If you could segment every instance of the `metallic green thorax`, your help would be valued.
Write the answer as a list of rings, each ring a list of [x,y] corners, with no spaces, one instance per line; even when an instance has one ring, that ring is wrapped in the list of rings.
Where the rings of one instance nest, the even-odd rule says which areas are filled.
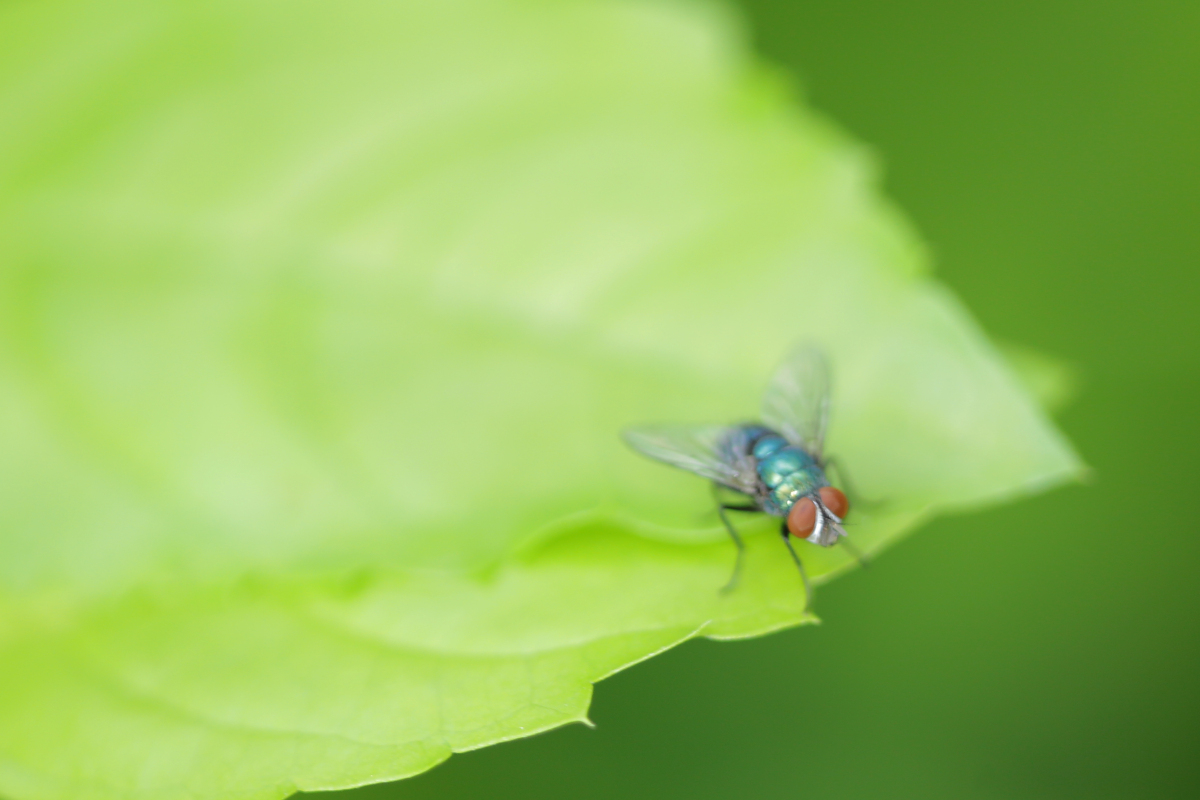
[[[801,498],[829,485],[823,470],[814,458],[800,447],[790,444],[776,432],[761,426],[745,426],[741,431],[746,438],[750,453],[757,462],[757,473],[765,491],[762,503],[765,511],[778,516],[786,516],[793,505]]]

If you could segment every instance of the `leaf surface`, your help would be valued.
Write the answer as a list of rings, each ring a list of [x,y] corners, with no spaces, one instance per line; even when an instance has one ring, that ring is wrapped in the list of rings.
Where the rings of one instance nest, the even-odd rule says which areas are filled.
[[[787,86],[751,60],[733,22],[709,7],[649,2],[447,0],[395,3],[58,1],[0,7],[0,793],[17,800],[268,798],[412,775],[457,752],[585,718],[593,681],[695,635],[736,639],[804,622],[799,581],[768,520],[743,520],[750,550],[741,588],[718,596],[734,559],[703,481],[635,457],[618,440],[621,427],[638,421],[727,422],[753,416],[773,366],[798,340],[821,343],[834,365],[833,417],[826,446],[884,508],[853,528],[859,547],[874,552],[931,514],[1027,493],[1076,475],[1079,462],[955,299],[930,278],[923,248],[877,193],[871,157],[793,99]],[[819,581],[848,565],[845,553],[805,547],[806,564]]]

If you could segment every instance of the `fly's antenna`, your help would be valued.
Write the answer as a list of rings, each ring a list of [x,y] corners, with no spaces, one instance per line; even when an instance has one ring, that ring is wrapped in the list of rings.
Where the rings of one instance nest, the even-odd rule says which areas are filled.
[[[821,543],[823,534],[826,524],[825,519],[825,515],[828,511],[817,497],[813,497],[812,499],[817,509],[815,524],[813,532],[807,538],[817,543]]]
[[[816,522],[812,533],[806,539],[823,546],[828,546],[846,538],[846,531],[841,527],[842,519],[832,512],[821,499],[819,493],[815,492],[809,496],[816,508]],[[826,541],[824,537],[826,528],[831,528],[832,538]]]
[[[819,494],[811,497],[818,509],[818,520],[814,535],[825,528],[825,514],[831,520],[830,524],[834,527],[836,537],[830,544],[837,543],[846,549],[858,562],[861,567],[867,567],[869,562],[865,555],[851,541],[845,529],[846,522],[830,510],[820,498]]]

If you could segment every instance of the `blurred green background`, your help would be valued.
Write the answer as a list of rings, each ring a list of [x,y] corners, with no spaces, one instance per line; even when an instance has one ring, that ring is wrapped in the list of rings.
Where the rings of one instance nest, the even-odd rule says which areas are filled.
[[[1200,293],[1200,5],[1193,2],[804,2],[745,0],[743,7],[760,53],[796,75],[814,105],[878,151],[886,168],[886,190],[915,222],[933,249],[938,271],[995,337],[1058,354],[1079,369],[1081,392],[1059,421],[1096,472],[1093,481],[1008,507],[937,522],[862,571],[821,589],[819,607],[826,624],[735,644],[694,642],[601,683],[593,705],[594,731],[578,726],[460,756],[415,779],[338,794],[346,799],[485,797],[1159,798],[1192,796],[1199,788],[1200,544],[1196,536],[1200,329],[1195,320]]]

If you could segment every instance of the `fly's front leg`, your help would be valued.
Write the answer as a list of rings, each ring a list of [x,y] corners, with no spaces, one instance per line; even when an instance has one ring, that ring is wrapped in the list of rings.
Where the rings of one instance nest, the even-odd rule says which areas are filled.
[[[742,539],[726,515],[727,510],[754,512],[761,511],[756,505],[747,503],[739,504],[729,504],[722,501],[720,495],[720,486],[714,482],[713,487],[714,497],[716,501],[718,513],[737,550],[734,570],[729,580],[721,589],[721,593],[728,593],[735,588],[739,580],[743,564],[745,548]]]
[[[870,562],[866,555],[854,545],[851,542],[847,535],[839,540],[838,546],[847,550],[858,562],[860,566],[864,568],[868,567]]]
[[[785,519],[782,525],[781,532],[782,538],[798,569],[803,583],[805,594],[805,603],[804,612],[808,613],[811,607],[812,595],[811,587],[804,567],[800,558],[796,552],[791,541],[789,530]]]
[[[865,501],[857,492],[843,466],[835,458],[831,457],[825,460],[823,466],[827,473],[832,470],[836,472],[852,509],[856,507],[868,509],[877,509],[885,504],[878,501]],[[860,566],[865,567],[870,563],[867,558],[857,547],[852,544],[848,536],[840,539],[839,546],[847,550],[858,562]]]
[[[872,509],[877,509],[887,504],[878,500],[867,500],[860,495],[852,482],[845,469],[835,457],[828,457],[823,460],[822,467],[826,472],[835,471],[846,495],[850,502],[851,508],[858,507],[865,510]]]

